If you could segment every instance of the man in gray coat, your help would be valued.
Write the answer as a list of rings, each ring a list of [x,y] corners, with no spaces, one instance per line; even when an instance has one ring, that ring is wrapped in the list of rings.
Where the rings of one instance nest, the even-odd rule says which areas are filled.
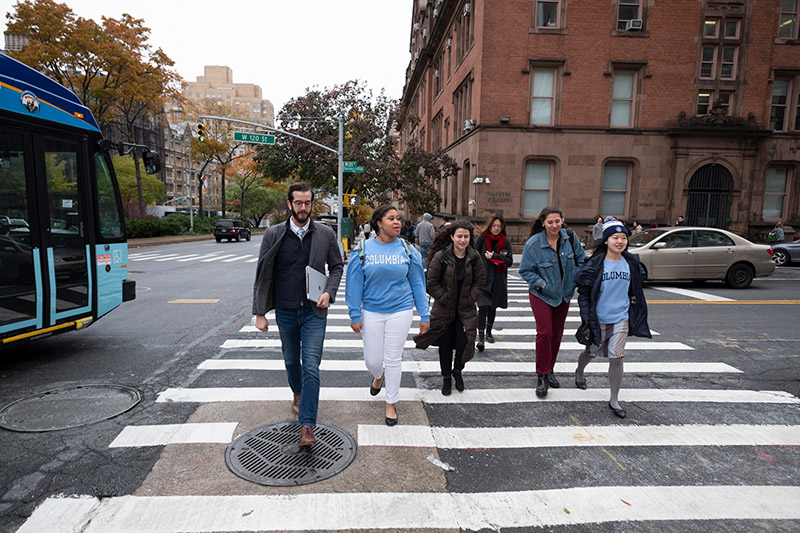
[[[427,266],[427,254],[435,236],[435,230],[433,225],[430,221],[433,219],[432,215],[428,213],[423,213],[423,219],[416,227],[415,233],[419,240],[420,250],[423,266]]]
[[[295,183],[289,187],[287,205],[292,215],[285,223],[272,226],[264,234],[261,244],[255,282],[252,311],[256,318],[255,327],[266,333],[269,327],[266,315],[270,310],[275,309],[275,320],[280,336],[288,381],[294,395],[292,407],[301,427],[300,446],[310,446],[316,443],[313,431],[317,417],[320,384],[319,372],[326,326],[327,309],[334,300],[343,272],[343,263],[334,231],[328,226],[316,223],[310,218],[315,194],[306,183]],[[306,265],[324,274],[327,263],[328,277],[325,291],[314,301],[307,299],[306,284]]]

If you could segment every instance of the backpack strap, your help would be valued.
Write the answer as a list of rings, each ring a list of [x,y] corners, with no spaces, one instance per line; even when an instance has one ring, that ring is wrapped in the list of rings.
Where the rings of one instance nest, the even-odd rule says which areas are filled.
[[[365,251],[364,240],[361,240],[358,245],[357,250],[359,259],[362,266],[364,265]]]
[[[409,258],[410,260],[412,257],[412,255],[409,243],[404,239],[400,238],[401,242],[405,251]]]

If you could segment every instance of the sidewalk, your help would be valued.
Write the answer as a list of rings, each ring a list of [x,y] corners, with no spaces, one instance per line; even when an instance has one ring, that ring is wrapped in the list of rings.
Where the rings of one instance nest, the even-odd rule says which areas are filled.
[[[214,236],[210,233],[205,234],[196,234],[167,236],[146,238],[128,239],[128,245],[129,249],[181,243],[203,241],[207,240],[214,241]],[[264,232],[252,230],[252,236],[260,235]]]

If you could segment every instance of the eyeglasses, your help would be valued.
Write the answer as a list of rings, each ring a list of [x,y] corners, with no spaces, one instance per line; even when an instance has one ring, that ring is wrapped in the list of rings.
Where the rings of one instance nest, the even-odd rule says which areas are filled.
[[[292,203],[296,208],[307,207],[311,207],[311,206],[313,202],[311,201],[293,201]]]

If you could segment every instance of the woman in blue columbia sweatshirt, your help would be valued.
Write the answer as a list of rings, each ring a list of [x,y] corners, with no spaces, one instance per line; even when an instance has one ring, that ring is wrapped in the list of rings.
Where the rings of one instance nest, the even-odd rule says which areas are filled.
[[[536,347],[535,351],[537,379],[536,396],[545,398],[549,387],[558,388],[560,385],[553,373],[570,304],[575,288],[575,276],[585,262],[585,253],[576,236],[570,230],[562,229],[563,213],[558,207],[546,206],[532,226],[532,235],[525,244],[519,270],[520,276],[528,283],[530,304],[535,318],[536,330]]]
[[[390,426],[396,425],[398,418],[395,405],[399,399],[402,353],[412,322],[414,304],[420,316],[420,334],[424,334],[429,328],[430,313],[427,301],[424,270],[419,252],[399,238],[401,223],[398,211],[393,206],[385,205],[374,210],[370,225],[376,233],[376,238],[362,241],[360,250],[354,251],[349,260],[347,271],[345,296],[353,331],[362,334],[365,362],[374,379],[370,386],[370,392],[373,396],[378,394],[385,381],[386,389],[386,406],[385,423]]]

